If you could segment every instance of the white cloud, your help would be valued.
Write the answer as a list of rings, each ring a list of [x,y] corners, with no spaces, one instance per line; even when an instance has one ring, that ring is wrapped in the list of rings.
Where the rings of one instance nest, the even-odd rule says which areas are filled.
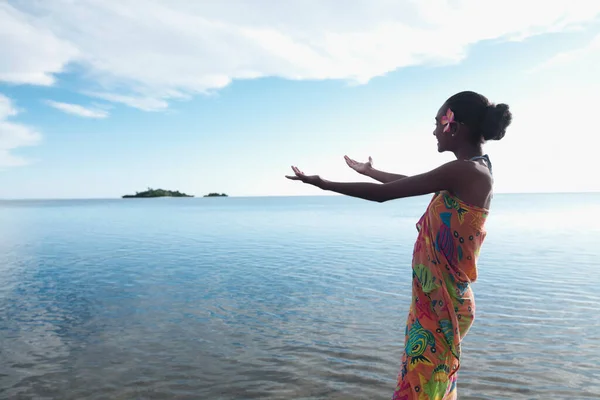
[[[17,115],[18,112],[14,107],[10,99],[0,94],[0,120],[3,120],[9,117]]]
[[[56,73],[62,72],[69,62],[77,60],[78,52],[73,45],[56,37],[51,30],[42,23],[39,18],[21,12],[5,3],[0,3],[0,60],[0,81],[21,84],[50,85],[54,83]]]
[[[168,107],[168,103],[164,100],[150,97],[139,97],[119,95],[117,94],[104,93],[88,92],[87,95],[91,96],[112,102],[123,104],[146,111],[157,111],[165,109]]]
[[[24,125],[6,121],[9,117],[16,116],[18,112],[14,107],[10,99],[0,93],[0,168],[25,165],[29,161],[10,152],[18,147],[31,146],[38,144],[41,139],[41,135],[31,128]]]
[[[92,109],[84,107],[80,105],[47,100],[46,103],[50,106],[66,113],[82,117],[89,118],[105,118],[109,115],[107,111],[98,109]]]
[[[464,58],[470,45],[488,39],[516,40],[541,33],[572,28],[593,20],[600,12],[600,2],[584,0],[538,1],[506,0],[500,3],[478,0],[446,1],[346,0],[343,5],[337,0],[274,1],[270,0],[242,0],[193,2],[181,0],[90,0],[83,2],[55,0],[51,1],[17,2],[0,6],[0,53],[6,55],[0,62],[0,80],[19,83],[52,84],[54,75],[73,63],[84,69],[88,87],[84,89],[107,100],[146,110],[166,109],[169,100],[221,89],[233,80],[270,76],[292,79],[339,79],[362,83],[402,67],[423,64],[455,63]]]
[[[537,73],[543,70],[565,67],[569,67],[573,72],[572,68],[574,64],[592,67],[596,70],[598,65],[597,60],[592,65],[592,61],[590,58],[596,57],[600,58],[600,35],[597,35],[584,47],[557,54],[538,66],[529,71],[531,73]]]

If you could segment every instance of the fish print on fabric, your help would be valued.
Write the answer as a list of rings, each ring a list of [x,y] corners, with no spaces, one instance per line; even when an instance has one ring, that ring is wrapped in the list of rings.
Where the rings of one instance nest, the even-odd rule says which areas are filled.
[[[435,340],[433,334],[423,328],[417,319],[412,325],[409,330],[408,337],[405,347],[406,352],[410,360],[410,365],[420,362],[431,363],[429,359],[423,356],[428,346],[434,348],[435,348]]]
[[[455,246],[450,224],[452,215],[449,211],[441,214],[439,216],[442,222],[437,233],[435,241],[437,251],[442,253],[451,264],[454,265],[456,264],[456,252],[457,250]]]
[[[447,209],[452,209],[456,210],[459,223],[462,224],[464,221],[464,215],[469,211],[461,206],[459,202],[452,197],[447,194],[444,194],[443,197],[445,205]]]

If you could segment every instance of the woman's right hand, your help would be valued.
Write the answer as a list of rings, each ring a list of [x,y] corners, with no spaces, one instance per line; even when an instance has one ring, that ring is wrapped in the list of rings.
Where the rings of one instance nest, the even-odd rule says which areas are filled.
[[[373,161],[371,157],[369,155],[368,161],[363,163],[364,162],[358,162],[350,158],[346,155],[344,158],[348,166],[357,172],[363,175],[368,173],[368,171],[372,169],[373,165]]]

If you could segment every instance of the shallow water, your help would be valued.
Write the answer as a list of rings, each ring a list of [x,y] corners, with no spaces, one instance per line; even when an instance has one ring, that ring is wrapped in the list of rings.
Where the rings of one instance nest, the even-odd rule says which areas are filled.
[[[380,205],[343,197],[311,197],[303,198],[247,198],[155,199],[0,202],[0,398],[97,399],[165,398],[194,399],[349,399],[391,398],[400,364],[405,320],[410,298],[410,257],[416,233],[415,225],[429,198],[408,199]],[[479,280],[474,285],[478,315],[463,345],[462,369],[459,374],[460,399],[591,399],[600,397],[600,262],[600,194],[582,195],[497,195],[487,224],[488,234],[479,263]]]

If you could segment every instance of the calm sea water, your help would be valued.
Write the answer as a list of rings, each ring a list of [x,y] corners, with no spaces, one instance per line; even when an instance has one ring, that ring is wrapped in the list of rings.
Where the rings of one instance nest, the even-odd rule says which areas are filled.
[[[405,319],[410,299],[411,253],[416,234],[415,223],[424,210],[429,197],[379,204],[341,197],[302,198],[226,198],[0,202],[0,397],[10,399],[174,399],[390,399],[400,366]],[[496,195],[487,227],[489,232],[479,263],[480,279],[473,285],[479,313],[465,341],[459,388],[460,399],[598,399],[600,393],[600,194],[571,195]]]

